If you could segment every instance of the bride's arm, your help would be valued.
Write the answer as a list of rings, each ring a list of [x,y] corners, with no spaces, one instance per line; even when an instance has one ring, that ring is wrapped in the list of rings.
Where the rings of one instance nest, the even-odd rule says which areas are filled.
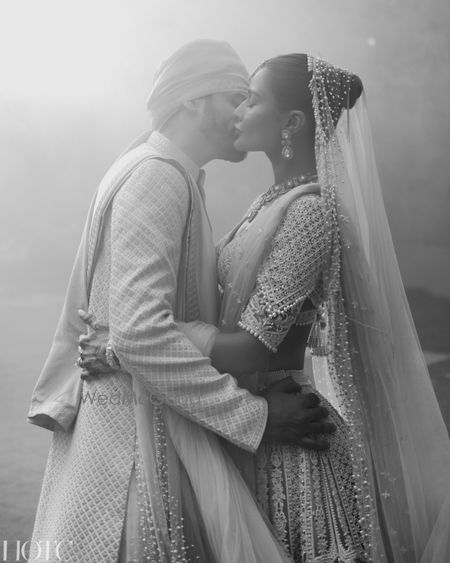
[[[249,333],[240,329],[236,332],[222,334],[216,326],[197,321],[187,323],[178,321],[177,326],[194,344],[204,356],[210,357],[212,365],[221,373],[230,373],[235,376],[267,370],[269,362],[270,352],[258,339]]]
[[[254,336],[247,332],[240,330],[239,332],[229,333],[218,333],[215,339],[211,352],[211,361],[213,366],[220,372],[227,372],[233,375],[238,376],[245,374],[253,373],[257,371],[267,371],[268,369],[271,352]]]
[[[195,321],[191,323],[177,323],[178,329],[184,333],[202,353],[205,357],[210,357],[212,365],[221,373],[230,373],[239,379],[241,383],[245,385],[245,375],[258,372],[298,369],[302,368],[307,339],[310,331],[311,325],[296,326],[294,331],[293,327],[274,353],[253,335],[241,329],[233,333],[222,333],[214,326]],[[203,325],[202,329],[198,331],[197,323]]]
[[[237,377],[244,374],[267,370],[269,362],[270,352],[258,339],[246,331],[240,330],[234,333],[221,333],[215,326],[199,321],[185,322],[177,321],[177,329],[184,333],[205,357],[210,357],[212,365],[221,373],[230,373]],[[90,326],[89,333],[80,337],[81,356],[82,378],[84,379],[90,376],[104,374],[121,369],[120,363],[112,347],[108,342],[108,327],[96,327],[94,317],[80,310],[80,316],[84,322]]]

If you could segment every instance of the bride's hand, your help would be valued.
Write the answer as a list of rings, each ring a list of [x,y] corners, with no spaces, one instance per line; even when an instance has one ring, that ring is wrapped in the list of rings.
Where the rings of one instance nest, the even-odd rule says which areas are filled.
[[[78,359],[77,364],[82,370],[80,377],[83,379],[108,373],[119,367],[118,363],[111,365],[108,361],[108,335],[109,337],[108,327],[100,325],[96,322],[94,315],[81,310],[78,311],[80,317],[87,326],[87,334],[82,334],[79,338],[79,351],[80,355]]]

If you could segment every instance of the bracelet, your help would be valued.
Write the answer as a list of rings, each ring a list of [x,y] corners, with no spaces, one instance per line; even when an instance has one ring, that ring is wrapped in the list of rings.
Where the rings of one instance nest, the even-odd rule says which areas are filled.
[[[106,360],[108,364],[112,369],[116,369],[120,368],[120,364],[119,360],[116,355],[111,344],[106,345]]]

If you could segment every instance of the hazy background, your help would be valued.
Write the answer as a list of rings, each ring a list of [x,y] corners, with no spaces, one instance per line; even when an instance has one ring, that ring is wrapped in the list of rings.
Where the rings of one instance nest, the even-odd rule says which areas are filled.
[[[104,172],[129,141],[148,126],[145,103],[158,62],[186,41],[198,38],[227,39],[240,54],[250,70],[267,57],[287,52],[307,52],[325,57],[360,74],[365,84],[386,206],[403,275],[442,407],[450,410],[450,337],[447,322],[450,312],[450,232],[448,215],[450,207],[450,116],[448,99],[450,87],[450,3],[446,0],[164,0],[0,0],[0,473],[0,539],[16,540],[29,538],[51,433],[25,424],[30,393],[49,348],[90,199]],[[262,155],[253,155],[240,165],[213,163],[207,167],[207,202],[217,237],[231,226],[254,196],[271,185],[270,171]]]

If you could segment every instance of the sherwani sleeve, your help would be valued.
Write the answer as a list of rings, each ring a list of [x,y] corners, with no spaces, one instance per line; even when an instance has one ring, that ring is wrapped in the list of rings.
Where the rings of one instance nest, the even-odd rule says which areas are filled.
[[[121,189],[113,201],[111,221],[111,277],[109,307],[110,339],[121,365],[131,376],[141,379],[150,393],[183,415],[209,429],[242,448],[254,451],[260,443],[267,419],[267,401],[237,386],[236,380],[229,374],[220,374],[177,327],[174,318],[174,306],[176,302],[178,269],[189,202],[188,188],[182,175],[171,165],[153,159],[139,168]]]
[[[290,205],[273,239],[271,247],[259,270],[255,287],[238,323],[239,327],[249,332],[259,339],[270,351],[275,352],[296,320],[304,302],[316,289],[328,257],[328,244],[325,232],[324,216],[320,199],[312,194],[295,199]]]

